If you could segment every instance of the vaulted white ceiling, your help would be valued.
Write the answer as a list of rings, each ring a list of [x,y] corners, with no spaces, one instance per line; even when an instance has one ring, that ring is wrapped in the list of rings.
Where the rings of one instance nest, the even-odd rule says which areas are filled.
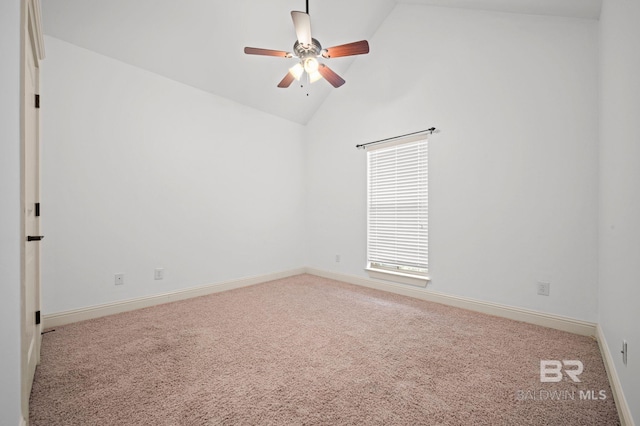
[[[348,67],[355,60],[367,61],[367,56],[327,59],[326,64],[348,81],[343,87],[335,89],[323,80],[306,87],[294,82],[288,90],[275,87],[296,59],[244,55],[243,46],[249,46],[291,51],[295,39],[290,10],[305,10],[305,2],[301,0],[134,0],[46,0],[42,3],[44,28],[46,34],[189,85],[301,124],[306,124],[332,90],[349,91]],[[371,38],[397,3],[414,3],[428,5],[489,10],[502,12],[565,16],[587,19],[599,18],[601,0],[309,0],[313,35],[325,47]],[[376,54],[375,44],[371,44],[370,56]]]

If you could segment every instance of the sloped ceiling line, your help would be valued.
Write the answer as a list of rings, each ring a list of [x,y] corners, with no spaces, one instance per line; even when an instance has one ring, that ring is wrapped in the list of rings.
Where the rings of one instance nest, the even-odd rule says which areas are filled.
[[[267,2],[252,0],[217,1],[193,0],[180,1],[170,0],[47,0],[41,4],[45,34],[191,86],[303,125],[311,119],[333,90],[349,91],[348,68],[358,57],[333,58],[330,67],[347,80],[347,84],[336,90],[325,81],[318,81],[306,89],[294,84],[286,90],[275,87],[296,60],[244,55],[242,46],[256,46],[289,51],[296,38],[289,11],[304,9],[303,0],[274,0]],[[602,0],[353,0],[346,2],[335,0],[313,1],[310,6],[313,35],[328,47],[355,40],[371,39],[398,3],[414,3],[429,6],[445,6],[520,13],[531,13],[597,19]],[[371,54],[375,54],[375,46],[371,45]]]

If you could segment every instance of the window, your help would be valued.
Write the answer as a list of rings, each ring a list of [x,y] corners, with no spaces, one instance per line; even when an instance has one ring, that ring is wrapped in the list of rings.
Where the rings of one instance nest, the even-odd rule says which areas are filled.
[[[425,286],[428,280],[428,169],[427,138],[424,135],[369,147],[367,152],[368,174],[368,221],[367,268],[370,276]]]

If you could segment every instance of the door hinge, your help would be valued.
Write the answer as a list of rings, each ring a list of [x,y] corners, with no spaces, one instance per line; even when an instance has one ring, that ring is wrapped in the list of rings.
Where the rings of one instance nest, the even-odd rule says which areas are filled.
[[[35,324],[38,325],[41,323],[41,311],[36,311],[35,314]]]
[[[39,109],[40,107],[40,96],[39,94],[35,94],[35,108]]]
[[[40,216],[40,203],[38,202],[39,203],[35,203],[35,216],[38,217]]]

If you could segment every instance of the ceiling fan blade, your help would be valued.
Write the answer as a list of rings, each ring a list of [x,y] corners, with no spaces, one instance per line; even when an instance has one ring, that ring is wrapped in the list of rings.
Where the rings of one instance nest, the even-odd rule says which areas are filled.
[[[292,53],[288,52],[277,50],[266,49],[250,47],[244,47],[244,53],[246,54],[281,57],[292,58]]]
[[[295,79],[295,77],[289,72],[288,72],[278,85],[277,87],[282,88],[288,88]]]
[[[342,86],[346,81],[324,64],[320,64],[318,70],[318,71],[322,76],[325,79],[332,85],[336,88]]]
[[[307,13],[298,11],[292,11],[291,14],[293,21],[297,37],[299,43],[304,46],[308,46],[312,45],[311,28],[310,17]]]
[[[365,40],[350,43],[336,46],[328,48],[323,50],[322,56],[326,58],[332,58],[365,54],[369,53],[369,43]]]

